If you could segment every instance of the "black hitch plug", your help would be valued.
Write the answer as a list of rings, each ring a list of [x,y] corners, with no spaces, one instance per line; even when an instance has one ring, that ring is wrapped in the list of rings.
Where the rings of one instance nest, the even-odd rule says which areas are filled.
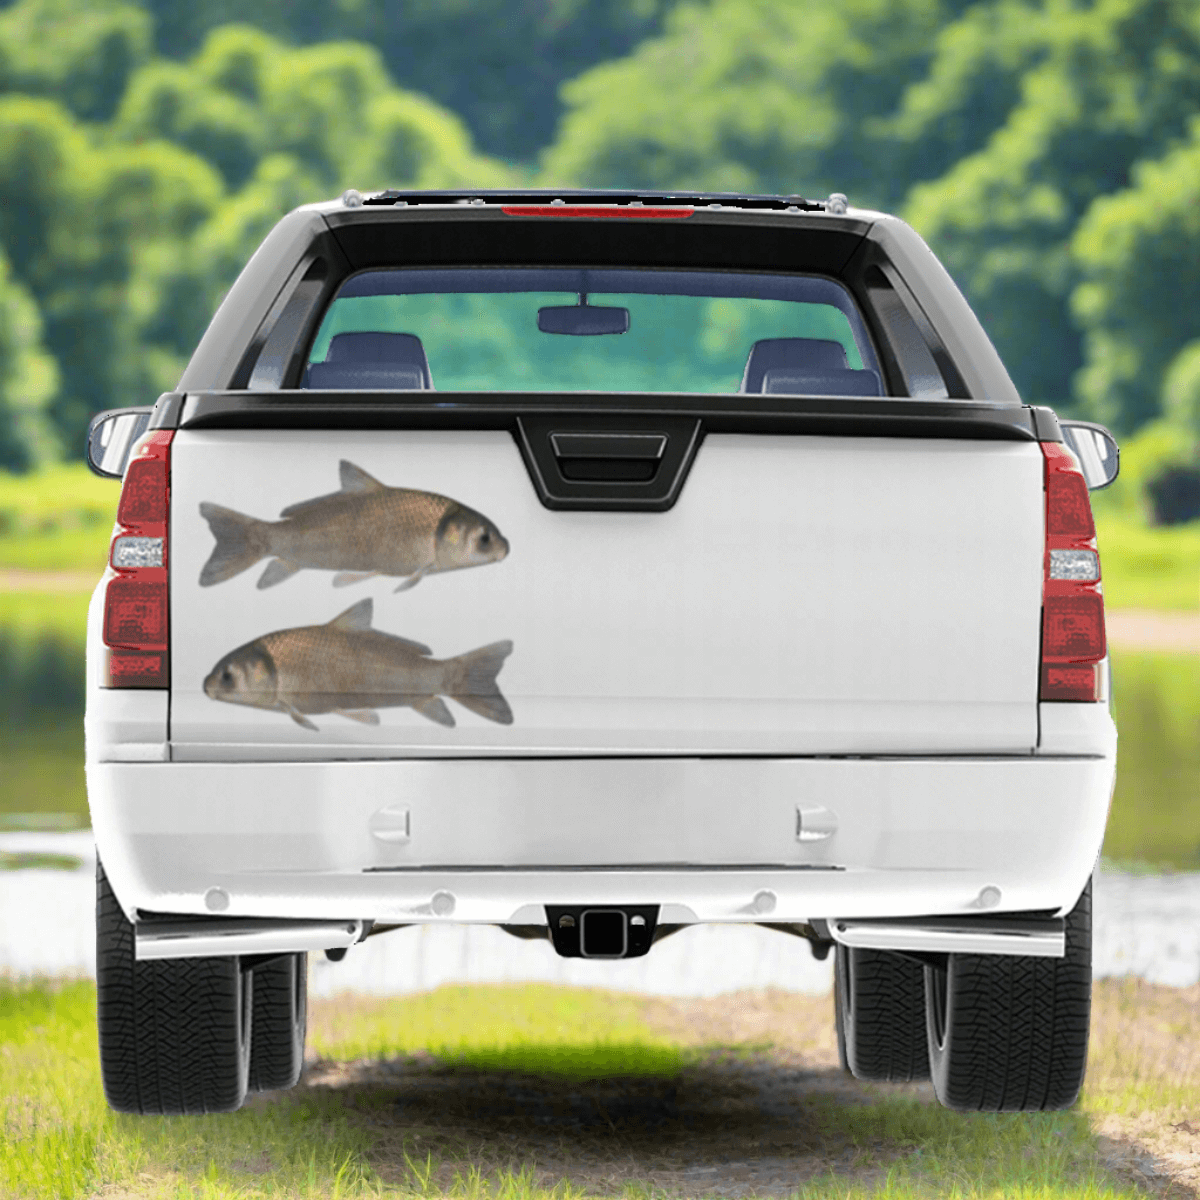
[[[601,959],[635,958],[645,955],[653,942],[659,911],[659,905],[632,905],[560,906],[546,905],[546,912],[551,936],[556,952],[563,957],[581,957]]]

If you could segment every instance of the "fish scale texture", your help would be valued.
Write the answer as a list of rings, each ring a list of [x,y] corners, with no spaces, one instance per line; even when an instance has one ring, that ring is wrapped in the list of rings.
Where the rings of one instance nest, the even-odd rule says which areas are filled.
[[[236,958],[201,958],[137,962],[134,957],[134,931],[114,896],[101,866],[97,865],[97,998],[101,1071],[106,1098],[116,1111],[147,1114],[196,1114],[233,1111],[241,1106],[247,1089],[248,1031],[243,977]]]
[[[252,1036],[249,1084],[250,1090],[259,1091],[292,1088],[299,1080],[303,1064],[306,1027],[307,954],[292,954],[263,964],[253,969],[253,1001]]]
[[[953,955],[943,984],[930,969],[928,987],[945,987],[945,1034],[940,1046],[931,1028],[931,1056],[935,1091],[943,1105],[961,1111],[1034,1111],[1063,1109],[1074,1103],[1083,1081],[1087,1058],[1091,989],[1091,881],[1066,920],[1066,953],[1063,959],[1006,956]]]
[[[925,1018],[924,967],[893,952],[837,946],[835,998],[841,1065],[860,1080],[901,1082],[928,1079],[930,1071]]]

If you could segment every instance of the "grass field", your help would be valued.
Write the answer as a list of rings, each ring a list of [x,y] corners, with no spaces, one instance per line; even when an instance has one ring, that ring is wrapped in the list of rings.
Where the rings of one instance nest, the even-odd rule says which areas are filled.
[[[1200,871],[1200,659],[1195,656],[1125,652],[1112,656],[1114,707],[1119,733],[1117,781],[1103,851],[1109,859]]]
[[[0,980],[0,1194],[13,1198],[160,1197],[255,1200],[260,1197],[445,1196],[474,1200],[564,1200],[601,1194],[639,1200],[677,1195],[792,1195],[814,1197],[1009,1197],[1045,1200],[1144,1196],[1149,1181],[1160,1195],[1191,1195],[1197,1172],[1190,1124],[1200,1120],[1200,993],[1111,980],[1097,985],[1088,1081],[1079,1107],[1064,1113],[965,1117],[937,1107],[928,1085],[862,1085],[837,1070],[829,1000],[781,993],[749,993],[700,1001],[671,1001],[544,986],[449,988],[401,999],[314,1001],[310,1017],[311,1060],[299,1089],[254,1097],[240,1113],[199,1118],[141,1118],[112,1114],[104,1103],[97,1072],[94,988],[88,983],[14,985]]]
[[[22,568],[32,570],[95,570],[97,575],[103,570],[120,490],[119,482],[97,477],[82,463],[56,465],[28,475],[14,475],[0,471],[0,568]]]

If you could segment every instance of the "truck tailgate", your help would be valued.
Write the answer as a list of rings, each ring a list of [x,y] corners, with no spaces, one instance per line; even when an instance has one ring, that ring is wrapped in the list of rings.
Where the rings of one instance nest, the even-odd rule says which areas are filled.
[[[174,758],[295,760],[357,757],[748,754],[815,755],[1028,753],[1036,747],[1043,532],[1042,457],[1034,441],[708,434],[673,509],[663,513],[551,511],[541,505],[513,438],[501,431],[180,430],[171,447],[171,739]],[[258,586],[270,555],[225,580],[199,582],[216,544],[202,503],[275,522],[284,508],[337,492],[342,461],[384,485],[451,498],[491,521],[510,546],[506,557],[466,569],[431,573],[397,594],[398,578],[381,575],[335,587],[333,569],[301,568],[267,587]],[[361,639],[368,628],[425,645],[433,664],[493,646],[491,668],[512,719],[494,702],[456,703],[451,682],[434,698],[409,682],[397,705],[380,703],[379,671],[369,661],[377,643],[350,639],[334,683],[271,668],[279,704],[222,703],[214,669],[242,646],[262,662],[263,635],[325,626],[368,597],[341,626]],[[337,691],[338,702],[304,702],[304,692]]]

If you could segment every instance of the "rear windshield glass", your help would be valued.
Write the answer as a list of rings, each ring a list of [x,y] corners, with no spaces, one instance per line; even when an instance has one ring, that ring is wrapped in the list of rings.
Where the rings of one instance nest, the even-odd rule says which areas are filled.
[[[878,363],[857,307],[843,286],[821,277],[717,272],[559,268],[372,269],[349,278],[331,302],[312,346],[301,386],[316,389],[437,389],[459,391],[597,391],[729,393],[741,391],[818,395],[878,395],[884,392]]]

